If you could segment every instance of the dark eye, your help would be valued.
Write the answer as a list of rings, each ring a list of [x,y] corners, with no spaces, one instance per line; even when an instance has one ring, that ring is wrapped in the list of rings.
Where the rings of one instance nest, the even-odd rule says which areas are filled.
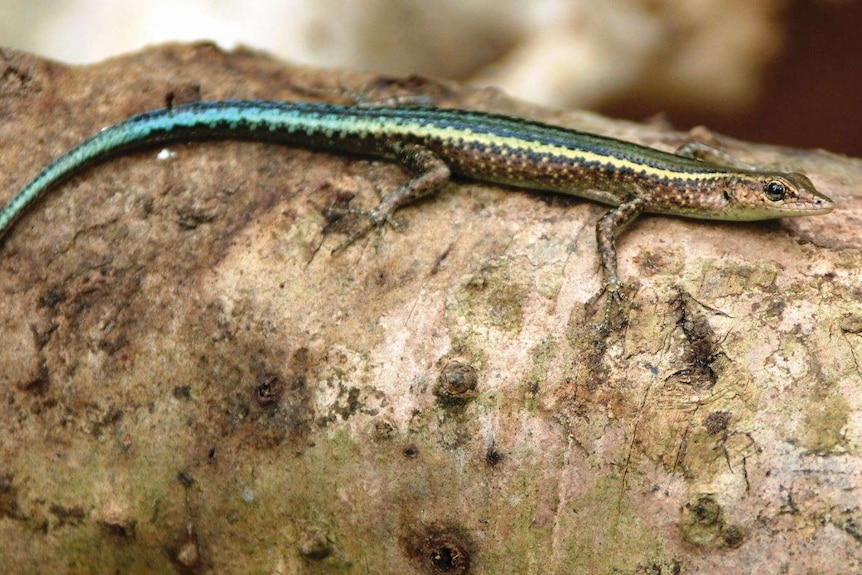
[[[786,194],[786,190],[785,186],[781,183],[776,181],[771,181],[766,184],[764,189],[765,193],[769,200],[774,201],[779,201],[784,199]]]

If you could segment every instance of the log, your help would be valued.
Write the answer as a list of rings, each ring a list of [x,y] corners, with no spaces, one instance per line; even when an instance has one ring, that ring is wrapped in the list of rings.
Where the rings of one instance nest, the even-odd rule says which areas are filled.
[[[8,50],[0,54],[0,201],[8,201],[45,163],[103,127],[141,111],[189,101],[241,98],[342,100],[347,90],[381,97],[420,94],[439,104],[518,115],[673,150],[692,136],[715,143],[743,160],[805,172],[839,207],[829,215],[776,222],[736,224],[651,216],[641,218],[619,241],[621,279],[629,284],[630,322],[626,328],[598,338],[584,304],[600,289],[593,225],[606,208],[580,199],[459,180],[396,215],[399,226],[331,254],[357,222],[355,217],[333,218],[328,208],[368,208],[406,177],[398,165],[262,143],[204,142],[145,150],[110,160],[62,184],[24,216],[0,246],[0,438],[0,562],[25,572],[508,573],[840,573],[862,569],[862,446],[860,238],[862,162],[821,151],[790,150],[733,140],[704,130],[682,134],[662,125],[615,121],[584,112],[552,111],[510,99],[497,91],[429,80],[298,67],[246,49],[227,52],[203,43],[162,45],[93,65],[73,67]]]

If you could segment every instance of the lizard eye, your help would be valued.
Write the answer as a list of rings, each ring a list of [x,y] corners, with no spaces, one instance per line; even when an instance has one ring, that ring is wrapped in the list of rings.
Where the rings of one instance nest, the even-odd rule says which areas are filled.
[[[786,195],[786,190],[785,185],[777,181],[770,181],[764,186],[764,191],[768,199],[772,201],[779,201],[784,199]]]

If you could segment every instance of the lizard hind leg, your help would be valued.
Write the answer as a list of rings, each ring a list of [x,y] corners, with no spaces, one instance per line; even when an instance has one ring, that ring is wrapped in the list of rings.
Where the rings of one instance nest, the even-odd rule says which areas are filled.
[[[393,213],[403,206],[413,202],[424,196],[434,193],[450,179],[451,171],[447,164],[432,151],[417,143],[394,142],[389,147],[391,152],[399,162],[414,174],[412,178],[390,193],[383,194],[378,205],[369,212],[367,220],[343,242],[333,250],[333,254],[341,251],[374,229],[379,229],[387,223],[397,228],[393,218]]]
[[[435,103],[430,96],[423,94],[399,94],[383,96],[379,96],[375,87],[361,87],[358,91],[348,88],[340,84],[334,87],[321,87],[298,84],[293,83],[290,88],[295,92],[305,97],[328,100],[334,98],[345,100],[350,104],[362,107],[434,107]]]

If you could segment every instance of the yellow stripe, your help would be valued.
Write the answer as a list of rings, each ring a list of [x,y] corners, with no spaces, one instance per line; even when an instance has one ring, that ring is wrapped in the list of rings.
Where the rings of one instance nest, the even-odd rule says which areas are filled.
[[[583,149],[577,149],[514,137],[505,137],[492,133],[476,133],[469,129],[460,129],[452,127],[439,127],[432,124],[422,123],[398,122],[398,128],[420,137],[437,137],[447,141],[464,140],[466,144],[473,143],[489,146],[507,147],[515,150],[520,149],[539,155],[551,157],[556,156],[563,157],[579,163],[599,162],[612,165],[618,169],[629,169],[657,178],[680,179],[693,182],[723,178],[728,176],[729,170],[715,171],[707,170],[691,172],[661,168],[611,155],[603,155]],[[391,123],[387,123],[387,119],[352,118],[350,122],[350,130],[360,136],[369,135],[376,137],[386,137],[394,131]],[[330,136],[345,131],[344,118],[321,117],[315,122],[309,122],[308,118],[299,119],[307,128],[311,123],[318,124],[316,128]]]

